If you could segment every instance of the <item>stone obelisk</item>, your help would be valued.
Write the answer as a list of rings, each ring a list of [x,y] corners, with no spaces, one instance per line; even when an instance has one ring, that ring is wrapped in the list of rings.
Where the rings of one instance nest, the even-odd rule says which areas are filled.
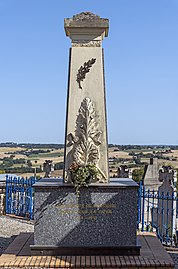
[[[65,28],[66,34],[72,39],[72,47],[70,51],[69,78],[67,108],[66,133],[65,154],[65,166],[64,179],[52,178],[43,178],[34,185],[35,190],[34,197],[35,202],[34,221],[34,243],[31,247],[32,255],[84,255],[139,255],[141,246],[137,246],[136,225],[137,227],[137,192],[138,186],[132,179],[126,178],[115,178],[109,180],[108,171],[107,137],[104,75],[103,52],[101,45],[103,39],[108,33],[108,20],[87,12],[75,15],[72,19],[65,19]]]
[[[81,166],[85,166],[88,164],[94,164],[97,168],[99,172],[96,182],[108,182],[109,178],[108,171],[108,148],[107,137],[106,114],[105,89],[104,67],[102,41],[104,37],[107,37],[109,25],[108,19],[103,19],[96,15],[89,12],[84,12],[64,20],[66,35],[70,37],[72,44],[72,48],[70,49],[69,72],[68,85],[67,106],[66,127],[65,150],[65,167],[64,176],[65,182],[71,182],[70,168],[73,163]]]

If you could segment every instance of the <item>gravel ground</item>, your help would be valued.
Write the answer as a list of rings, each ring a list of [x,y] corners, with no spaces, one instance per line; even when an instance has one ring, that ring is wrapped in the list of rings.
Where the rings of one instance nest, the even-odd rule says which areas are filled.
[[[32,232],[34,231],[34,227],[33,222],[8,216],[0,216],[0,256],[8,246],[20,232]],[[175,269],[178,269],[178,251],[174,252],[169,252],[168,250],[168,252],[172,258],[175,263]]]
[[[20,232],[33,232],[34,230],[34,226],[32,221],[29,221],[12,217],[8,216],[0,216],[0,256],[8,246]]]

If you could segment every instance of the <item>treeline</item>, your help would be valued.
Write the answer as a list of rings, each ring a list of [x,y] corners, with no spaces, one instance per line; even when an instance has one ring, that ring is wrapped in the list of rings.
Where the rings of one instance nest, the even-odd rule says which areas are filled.
[[[170,148],[172,150],[178,150],[178,145],[122,145],[114,144],[110,144],[108,145],[109,149],[111,147],[117,147],[119,151],[120,150],[133,150],[131,149],[140,150],[145,150],[143,149],[147,150],[149,149],[151,150],[158,149],[156,148],[165,149]]]
[[[1,158],[0,161],[2,161],[2,163],[0,165],[0,169],[2,169],[13,166],[15,164],[22,164],[20,165],[25,164],[27,163],[26,159],[22,158],[13,159],[13,157],[3,157],[5,158]]]
[[[165,152],[149,153],[144,153],[142,152],[136,153],[132,151],[132,152],[129,153],[129,156],[133,156],[133,158],[155,158],[160,159],[173,161],[177,161],[177,157],[171,156],[166,156],[162,155],[167,153]]]
[[[18,147],[31,148],[49,148],[49,149],[51,148],[56,149],[60,149],[64,148],[64,144],[38,144],[24,143],[20,143],[19,142]]]
[[[31,143],[18,143],[10,142],[6,142],[4,143],[0,143],[0,147],[15,147],[30,148],[28,149],[35,148],[49,148],[60,149],[64,148],[64,144],[57,144],[49,143],[51,144]],[[126,145],[112,144],[108,144],[108,147],[117,147],[119,151],[120,150],[128,150],[135,149],[137,150],[162,148],[162,149],[169,148],[173,150],[178,150],[178,145],[130,145],[132,144]]]
[[[28,149],[35,148],[49,148],[60,149],[64,148],[64,144],[43,144],[37,143],[39,144],[31,143],[18,143],[10,142],[6,142],[4,143],[0,143],[0,147],[15,147],[30,148]]]
[[[19,154],[20,155],[24,155],[28,157],[31,155],[33,155],[43,153],[49,153],[52,151],[49,149],[45,149],[47,150],[41,149],[35,149],[37,150],[31,149],[32,150],[26,149],[28,150],[20,150],[13,152],[8,152],[8,154],[12,154],[12,155],[16,154],[15,155]]]

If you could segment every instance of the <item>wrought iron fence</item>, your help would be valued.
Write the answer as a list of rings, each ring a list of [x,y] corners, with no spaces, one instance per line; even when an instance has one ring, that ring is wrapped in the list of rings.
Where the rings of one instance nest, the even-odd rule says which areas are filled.
[[[168,193],[152,190],[146,189],[146,187],[142,185],[141,181],[138,191],[138,209],[137,224],[137,228],[142,231],[151,231],[156,233],[161,242],[166,244],[177,245],[177,231],[178,201],[177,192]],[[33,220],[34,205],[33,192],[33,185],[36,181],[36,178],[32,177],[28,179],[18,177],[12,177],[6,176],[6,214],[14,214],[18,216],[26,217]]]
[[[32,185],[36,182],[36,178],[33,177],[29,178],[12,177],[6,176],[6,214],[13,214],[19,216],[25,217],[29,219],[33,219],[34,204],[33,199],[33,190]]]
[[[137,221],[138,229],[142,231],[149,231],[156,232],[157,236],[161,241],[163,243],[173,245],[177,245],[177,205],[178,201],[177,192],[173,191],[172,193],[166,192],[161,192],[158,190],[152,190],[146,189],[146,187],[142,185],[141,181],[138,192],[138,216]]]

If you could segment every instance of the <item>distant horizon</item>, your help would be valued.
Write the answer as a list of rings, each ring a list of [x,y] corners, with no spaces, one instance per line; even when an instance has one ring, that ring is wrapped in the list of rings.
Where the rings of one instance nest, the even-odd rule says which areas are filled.
[[[8,141],[4,142],[0,142],[0,146],[2,144],[8,144],[6,145],[11,144],[11,145],[15,144],[19,145],[20,144],[33,144],[38,145],[36,144],[44,145],[42,144],[47,145],[53,144],[56,145],[65,145],[65,143],[61,143],[49,142],[50,143],[46,142],[42,143],[43,142],[17,142]],[[159,147],[164,146],[178,146],[178,144],[124,144],[112,143],[108,143],[108,145],[124,146],[161,146]]]
[[[70,40],[66,35],[64,29],[64,18],[69,18],[84,11],[89,11],[109,20],[109,36],[103,40],[105,71],[106,97],[108,140],[114,144],[129,145],[178,145],[178,59],[178,37],[177,33],[178,25],[178,0],[168,0],[126,0],[122,1],[108,0],[97,1],[69,0],[32,0],[28,1],[20,0],[0,0],[0,34],[1,38],[0,47],[0,80],[1,102],[0,108],[1,124],[0,141],[35,141],[32,143],[59,143],[65,139],[65,128],[67,93]]]

